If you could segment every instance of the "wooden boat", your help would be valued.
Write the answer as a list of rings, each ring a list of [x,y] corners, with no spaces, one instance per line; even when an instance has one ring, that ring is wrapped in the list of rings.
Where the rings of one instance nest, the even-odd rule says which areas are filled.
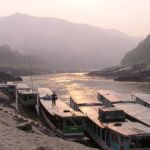
[[[48,93],[49,95],[52,93],[50,89],[44,88],[38,88],[39,96],[40,97],[39,102],[39,111],[41,115],[42,115],[46,122],[52,130],[53,130],[60,136],[64,138],[80,138],[84,136],[83,124],[85,117],[85,115],[80,112],[77,112],[75,111],[66,104],[60,100],[57,100],[56,102],[56,106],[52,106],[52,104],[51,100],[45,99],[44,96],[46,96]]]
[[[133,94],[132,97],[136,102],[146,107],[150,108],[150,94]]]
[[[127,98],[123,96],[119,96],[121,95],[113,91],[107,90],[99,90],[98,93],[98,100],[106,107],[116,107],[116,108],[124,110],[124,111],[126,114],[128,119],[132,121],[136,121],[141,123],[150,127],[150,113],[149,108],[147,108],[137,103],[136,103],[135,99]]]
[[[16,88],[16,97],[17,101],[21,103],[23,106],[28,107],[32,107],[36,105],[37,104],[38,96],[38,92],[33,91],[26,85],[28,84],[22,83],[17,83]]]
[[[84,128],[85,130],[90,136],[102,149],[107,150],[148,150],[150,147],[150,142],[149,144],[150,136],[150,128],[140,123],[134,122],[132,122],[126,119],[126,116],[123,110],[113,107],[107,108],[103,105],[97,106],[93,104],[91,99],[91,105],[88,101],[88,105],[84,105],[85,103],[84,104],[85,99],[89,99],[88,95],[82,97],[83,99],[78,100],[76,95],[71,94],[70,102],[72,107],[75,106],[74,109],[77,109],[83,113],[87,116],[87,118],[84,124]],[[83,105],[82,106],[81,101],[83,101]],[[81,93],[80,91],[79,94]],[[94,102],[95,104],[95,99]]]

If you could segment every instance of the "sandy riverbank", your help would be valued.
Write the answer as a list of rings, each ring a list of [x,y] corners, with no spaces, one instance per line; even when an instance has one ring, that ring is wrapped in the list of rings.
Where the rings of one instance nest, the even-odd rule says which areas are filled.
[[[22,116],[21,116],[13,109],[6,107],[0,106],[0,150],[84,150],[91,150],[92,148],[86,146],[75,142],[72,142],[64,140],[58,137],[51,136],[47,136],[47,135],[40,131],[39,130],[39,126],[38,124],[36,128],[36,123],[31,121],[32,126],[32,130],[30,131],[24,131],[17,128],[16,127],[17,124],[22,120]]]

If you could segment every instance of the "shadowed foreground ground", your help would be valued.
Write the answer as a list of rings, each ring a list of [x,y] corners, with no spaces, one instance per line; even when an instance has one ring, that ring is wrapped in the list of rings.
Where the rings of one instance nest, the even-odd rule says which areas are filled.
[[[13,118],[13,117],[10,112],[11,112],[11,109],[9,107],[7,112],[7,107],[6,106],[4,110],[2,106],[0,109],[0,150],[84,150],[82,149],[87,150],[93,149],[92,148],[84,146],[85,145],[79,144],[74,142],[66,141],[57,137],[48,136],[39,131],[37,128],[32,126],[32,131],[24,131],[17,128],[16,129],[16,124],[18,123],[17,119]]]

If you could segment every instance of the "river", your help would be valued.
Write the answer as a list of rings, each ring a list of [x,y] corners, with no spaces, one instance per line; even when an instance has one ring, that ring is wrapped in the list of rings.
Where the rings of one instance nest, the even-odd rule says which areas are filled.
[[[127,95],[134,93],[149,93],[150,95],[150,83],[144,82],[125,82],[113,81],[112,79],[108,79],[100,77],[92,77],[85,75],[83,74],[85,73],[64,73],[62,74],[41,75],[37,75],[33,76],[33,84],[34,88],[41,87],[46,87],[50,88],[57,93],[62,100],[68,101],[69,99],[69,91],[79,90],[86,89],[91,89],[95,90],[106,89],[113,90],[122,94],[129,94]],[[29,76],[25,76],[27,77],[23,77],[23,80],[29,84],[30,87],[31,85],[31,81]]]

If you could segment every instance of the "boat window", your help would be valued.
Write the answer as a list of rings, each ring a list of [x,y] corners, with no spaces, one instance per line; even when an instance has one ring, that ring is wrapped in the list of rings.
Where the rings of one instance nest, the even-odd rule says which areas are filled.
[[[118,136],[116,134],[112,133],[111,134],[111,138],[113,142],[118,143],[119,143],[118,138]]]
[[[82,126],[82,119],[80,118],[69,118],[71,119],[67,119],[66,122],[66,126]]]
[[[150,142],[150,137],[144,137],[140,138],[135,138],[131,140],[130,148],[133,149],[138,148],[142,148],[140,149],[145,148],[150,148],[150,144],[149,140]]]

